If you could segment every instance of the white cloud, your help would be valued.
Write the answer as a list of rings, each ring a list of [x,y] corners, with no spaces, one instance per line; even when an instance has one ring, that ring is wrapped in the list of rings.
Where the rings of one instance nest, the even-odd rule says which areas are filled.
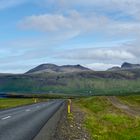
[[[35,15],[27,17],[20,21],[18,25],[23,29],[30,29],[45,32],[50,33],[54,33],[57,35],[56,33],[65,34],[73,34],[72,37],[74,37],[73,35],[77,36],[81,34],[94,33],[101,33],[106,36],[121,36],[126,38],[127,37],[132,36],[136,38],[140,35],[140,23],[137,21],[128,21],[130,22],[124,21],[116,21],[106,16],[102,16],[97,14],[93,14],[85,15],[80,13],[76,11],[69,11],[69,13],[68,15],[60,14],[51,14]]]
[[[139,11],[140,13],[140,1],[138,0],[120,0],[122,1],[116,0],[69,0],[71,1],[65,0],[43,0],[39,3],[42,4],[43,6],[54,5],[52,6],[56,8],[56,9],[60,9],[59,10],[64,8],[65,9],[72,9],[78,6],[78,7],[82,7],[80,8],[86,7],[88,9],[92,7],[93,11],[95,10],[93,9],[98,9],[100,11],[108,10],[109,11],[120,11],[126,14],[127,14],[131,15],[135,17],[139,17],[140,19]]]
[[[59,54],[61,55],[57,57],[62,57],[68,59],[74,59],[85,60],[89,61],[87,60],[100,61],[113,61],[118,60],[118,61],[122,60],[126,61],[124,60],[130,60],[135,59],[135,55],[128,51],[124,49],[118,48],[114,49],[110,48],[89,48],[85,49],[82,49],[67,51],[67,54],[66,52],[62,54]]]
[[[89,53],[89,57],[92,57],[92,55],[94,59],[123,59],[121,60],[126,59],[131,59],[135,58],[135,56],[129,52],[128,52],[124,50],[107,49],[107,50],[102,49],[98,49],[96,50],[95,50]]]
[[[118,37],[124,39],[129,40],[129,38],[138,40],[140,35],[140,21],[139,23],[140,15],[140,1],[138,0],[77,0],[13,0],[0,0],[0,10],[3,9],[12,7],[28,2],[39,3],[44,6],[46,5],[50,7],[46,14],[34,15],[26,17],[20,21],[18,25],[22,28],[28,30],[36,30],[41,32],[45,32],[45,36],[41,39],[44,34],[39,37],[41,38],[20,40],[8,43],[0,46],[6,46],[6,49],[0,51],[1,65],[5,70],[10,68],[10,62],[13,68],[13,72],[16,67],[13,63],[17,63],[17,64],[25,62],[29,65],[33,64],[46,62],[48,60],[46,57],[53,59],[55,63],[62,61],[64,61],[66,64],[77,63],[81,62],[91,68],[100,70],[105,69],[120,64],[124,61],[135,62],[140,62],[140,51],[139,42],[134,42],[120,46],[116,47],[100,48],[95,48],[94,44],[103,40],[98,35],[102,34],[106,38],[115,37],[116,40],[119,40]],[[69,48],[64,51],[64,47],[68,45],[65,41],[75,37],[84,34],[86,41],[78,44],[80,46],[82,44],[84,49],[76,49],[76,44],[71,44],[73,45],[71,50]],[[86,42],[87,44],[88,37],[92,38],[92,33],[97,33],[97,38],[93,36],[93,40],[91,48],[88,48]],[[63,46],[60,50],[61,53],[58,52],[60,44]],[[111,46],[111,42],[104,44],[107,46]],[[4,63],[7,63],[7,66],[4,66]],[[50,49],[54,47],[54,49]],[[30,64],[28,63],[30,60]]]
[[[19,23],[20,27],[27,29],[33,29],[46,32],[57,32],[62,31],[60,32],[67,31],[71,31],[71,30],[75,31],[75,30],[80,32],[84,32],[89,31],[95,29],[96,29],[97,26],[102,25],[107,22],[107,18],[103,17],[98,18],[95,16],[87,17],[80,15],[81,14],[75,11],[71,11],[69,15],[65,16],[62,14],[53,14],[35,15],[27,17]]]
[[[92,48],[74,49],[69,50],[69,48],[65,49],[67,51],[65,51],[61,49],[59,51],[59,47],[57,44],[56,46],[52,44],[50,46],[47,44],[48,40],[45,40],[36,39],[32,40],[19,40],[15,42],[10,42],[9,45],[8,44],[2,45],[0,43],[0,46],[10,46],[9,48],[6,48],[0,51],[0,54],[4,53],[3,57],[1,57],[0,62],[1,63],[0,72],[5,71],[3,72],[8,72],[13,71],[14,73],[17,72],[24,72],[33,67],[42,63],[52,63],[50,62],[57,64],[83,64],[86,66],[95,70],[104,70],[109,68],[113,66],[117,66],[126,61],[134,63],[139,63],[140,61],[140,53],[139,42],[132,42],[120,47],[116,47],[112,48],[113,47],[103,48],[94,48],[94,45]],[[22,50],[21,48],[22,45]]]
[[[0,0],[0,10],[8,8],[14,7],[18,5],[22,4],[28,1],[31,1],[29,0]]]
[[[115,64],[101,63],[92,63],[90,64],[85,64],[84,66],[94,70],[106,70],[112,67],[117,66],[119,67],[121,65]]]

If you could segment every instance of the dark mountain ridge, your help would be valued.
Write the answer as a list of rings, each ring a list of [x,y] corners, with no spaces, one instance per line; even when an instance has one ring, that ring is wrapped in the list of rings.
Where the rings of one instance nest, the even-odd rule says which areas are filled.
[[[47,72],[50,73],[63,73],[76,72],[87,71],[91,71],[91,70],[87,68],[80,65],[64,65],[60,66],[53,64],[42,64],[32,69],[25,73],[28,74],[34,74]]]
[[[124,62],[121,67],[121,69],[140,69],[140,64],[133,64],[125,62]]]
[[[125,62],[120,66],[122,67],[116,67],[116,66],[108,69],[108,71],[114,71],[125,70],[129,70],[140,69],[140,64],[133,64],[126,62]]]

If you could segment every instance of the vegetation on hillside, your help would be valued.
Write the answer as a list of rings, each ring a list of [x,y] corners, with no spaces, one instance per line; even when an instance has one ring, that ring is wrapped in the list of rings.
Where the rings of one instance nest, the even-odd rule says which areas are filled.
[[[127,95],[132,93],[135,94],[139,94],[140,92],[140,77],[136,75],[140,75],[138,71],[134,72],[127,72],[122,71],[120,72],[83,72],[79,73],[59,74],[43,73],[39,74],[27,75],[9,75],[5,76],[5,75],[0,77],[0,92],[8,92],[37,93],[60,93],[64,94],[93,95]]]
[[[93,139],[94,140],[139,140],[140,138],[140,117],[135,117],[137,118],[128,115],[124,113],[120,110],[114,107],[106,98],[107,97],[94,97],[90,98],[82,99],[76,101],[76,105],[77,103],[80,107],[82,109],[86,112],[86,117],[84,126],[88,129]],[[132,97],[132,101],[134,99],[135,101],[135,97]],[[140,96],[138,96],[136,97],[140,99]]]

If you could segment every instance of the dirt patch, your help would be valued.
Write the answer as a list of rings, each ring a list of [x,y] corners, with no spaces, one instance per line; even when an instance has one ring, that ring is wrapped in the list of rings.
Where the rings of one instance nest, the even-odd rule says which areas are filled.
[[[65,113],[63,113],[63,116],[62,116],[60,121],[57,127],[55,135],[53,139],[54,140],[90,140],[90,137],[88,133],[85,128],[84,129],[83,123],[85,116],[84,112],[81,111],[77,106],[73,105],[72,106],[72,114],[68,115],[67,112],[67,108],[65,109]]]
[[[107,97],[107,99],[116,107],[122,110],[128,114],[135,117],[138,116],[140,116],[140,111],[132,108],[132,107],[129,106],[119,101],[119,99],[114,96]]]

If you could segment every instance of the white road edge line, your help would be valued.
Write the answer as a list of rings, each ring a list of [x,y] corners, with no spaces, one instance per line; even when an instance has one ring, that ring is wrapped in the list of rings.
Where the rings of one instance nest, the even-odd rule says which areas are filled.
[[[24,110],[27,112],[32,111],[29,109]]]
[[[5,120],[11,118],[11,116],[8,116],[3,118],[0,120]]]

